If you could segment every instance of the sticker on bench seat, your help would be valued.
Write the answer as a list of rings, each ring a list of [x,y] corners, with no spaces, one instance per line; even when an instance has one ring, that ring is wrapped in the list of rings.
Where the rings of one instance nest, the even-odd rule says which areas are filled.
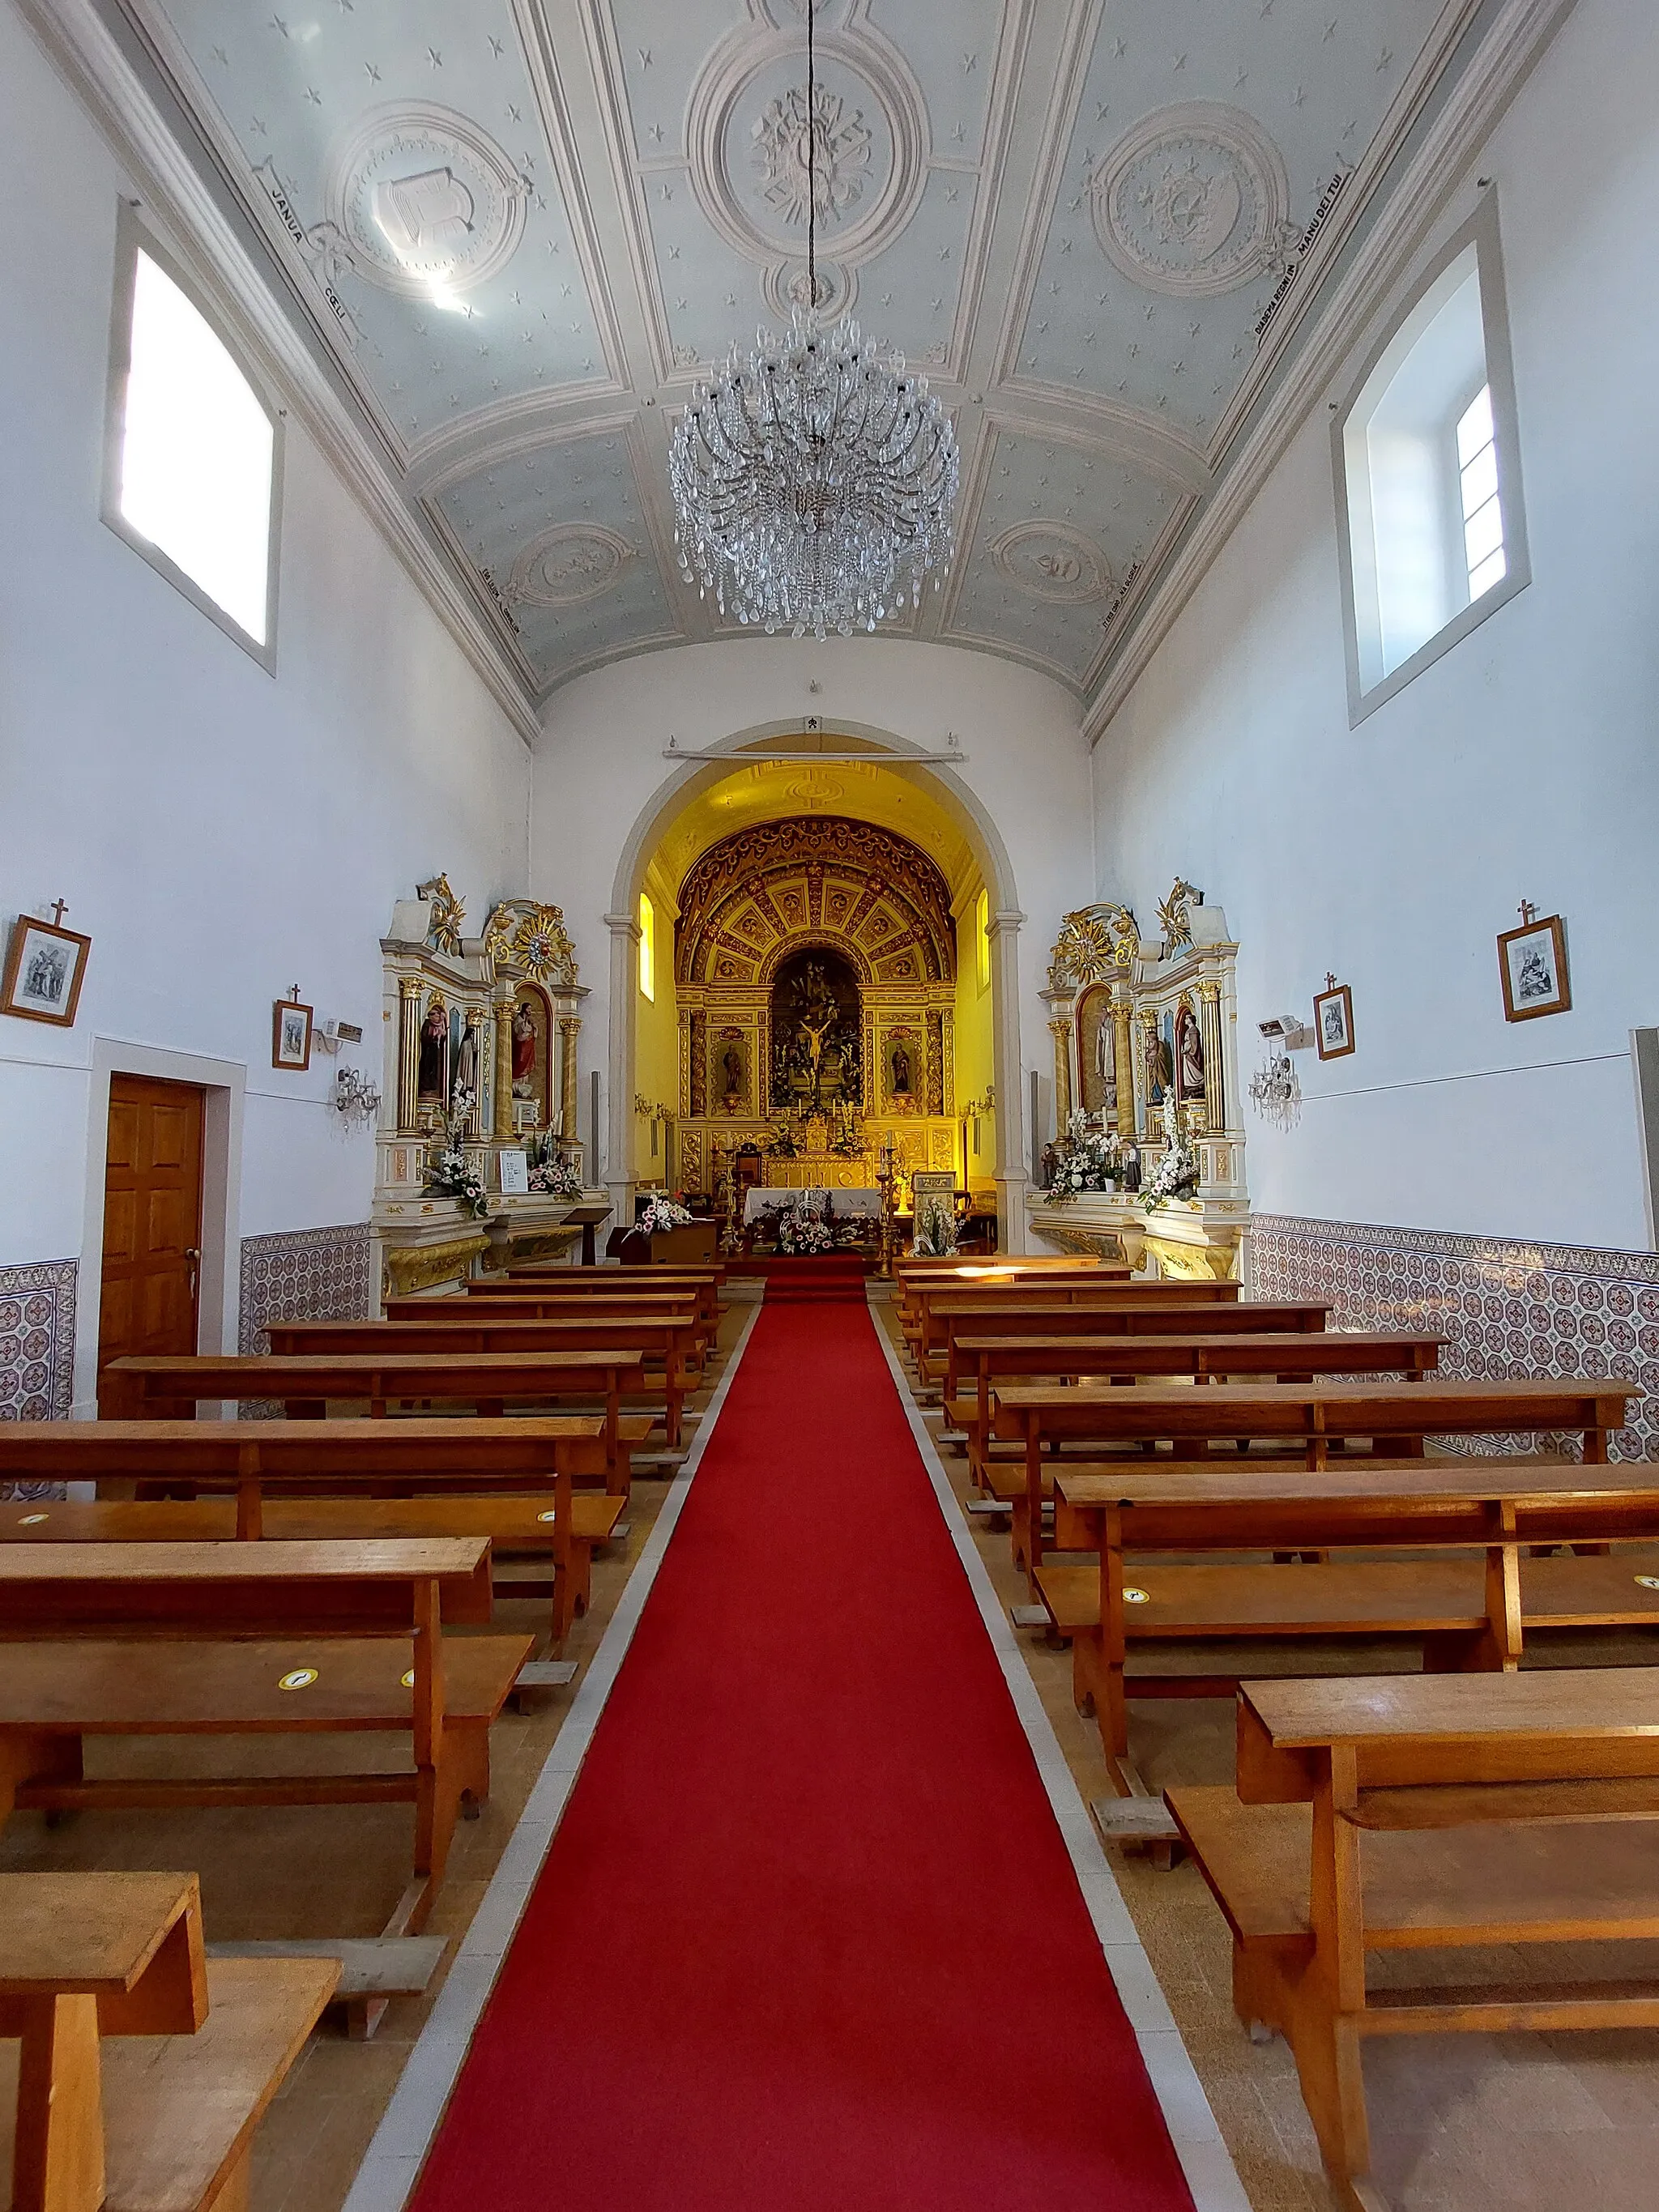
[[[312,1686],[319,1680],[319,1671],[313,1668],[303,1667],[291,1669],[278,1679],[277,1687],[284,1691],[297,1691]]]
[[[44,1511],[22,1516],[18,1525],[23,1527],[40,1524],[46,1521],[49,1516]]]
[[[400,1679],[402,1686],[412,1689],[415,1684],[415,1670],[411,1668]]]
[[[1659,1577],[1644,1574],[1638,1574],[1633,1578],[1638,1585],[1650,1589],[1659,1590]]]

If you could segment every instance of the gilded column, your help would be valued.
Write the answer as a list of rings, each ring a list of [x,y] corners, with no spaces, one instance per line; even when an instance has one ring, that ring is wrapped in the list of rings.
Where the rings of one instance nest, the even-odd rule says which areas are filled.
[[[406,975],[400,978],[400,1008],[398,1124],[400,1133],[413,1133],[416,1131],[421,1017],[422,977]]]
[[[562,1017],[559,1021],[561,1054],[561,1094],[560,1097],[561,1135],[568,1141],[574,1139],[578,1133],[579,1120],[577,1040],[582,1025],[580,1017]]]
[[[1054,1041],[1054,1073],[1055,1125],[1057,1133],[1063,1134],[1067,1127],[1073,1109],[1071,1070],[1073,1022],[1067,1015],[1051,1018],[1048,1025]]]
[[[1220,1131],[1226,1126],[1226,1092],[1224,1066],[1218,984],[1212,981],[1201,981],[1197,988],[1200,1001],[1200,1026],[1205,1066],[1205,1096],[1206,1125],[1209,1130]]]
[[[514,1133],[512,1019],[514,1002],[514,996],[498,996],[494,1002],[495,1042],[495,1133],[497,1139],[510,1139]]]
[[[1111,1016],[1114,1025],[1114,1048],[1117,1088],[1117,1127],[1119,1136],[1133,1141],[1136,1132],[1135,1099],[1136,1083],[1130,1000],[1121,987],[1112,994]]]

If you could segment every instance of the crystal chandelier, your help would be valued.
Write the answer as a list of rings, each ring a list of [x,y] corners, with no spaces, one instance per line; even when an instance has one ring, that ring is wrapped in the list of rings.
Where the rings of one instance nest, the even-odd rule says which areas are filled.
[[[807,298],[781,341],[763,329],[745,358],[735,348],[711,386],[698,385],[674,432],[668,457],[681,574],[745,624],[817,636],[874,628],[908,593],[915,606],[930,571],[937,589],[950,565],[960,461],[953,427],[925,380],[908,374],[902,356],[867,338],[845,317],[830,331],[819,327],[816,248],[817,123],[813,7],[808,0],[806,142],[808,235]]]

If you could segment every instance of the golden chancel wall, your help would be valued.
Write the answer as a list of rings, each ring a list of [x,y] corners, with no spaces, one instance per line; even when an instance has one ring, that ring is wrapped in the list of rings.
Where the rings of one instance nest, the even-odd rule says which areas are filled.
[[[957,946],[950,890],[937,864],[908,840],[862,821],[817,815],[765,822],[722,840],[701,855],[680,884],[674,965],[680,1035],[679,1176],[684,1187],[713,1191],[739,1150],[759,1148],[766,1182],[850,1188],[872,1184],[883,1136],[891,1133],[904,1167],[961,1168],[954,1062]]]

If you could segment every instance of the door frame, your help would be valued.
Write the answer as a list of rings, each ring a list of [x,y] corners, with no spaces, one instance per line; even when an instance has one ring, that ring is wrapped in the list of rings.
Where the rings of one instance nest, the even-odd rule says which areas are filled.
[[[120,1073],[191,1085],[204,1092],[201,1250],[197,1350],[208,1353],[234,1350],[238,1342],[240,1282],[240,1202],[246,1065],[94,1036],[90,1075],[83,1227],[77,1282],[73,1419],[95,1419],[110,1088],[112,1076]]]

